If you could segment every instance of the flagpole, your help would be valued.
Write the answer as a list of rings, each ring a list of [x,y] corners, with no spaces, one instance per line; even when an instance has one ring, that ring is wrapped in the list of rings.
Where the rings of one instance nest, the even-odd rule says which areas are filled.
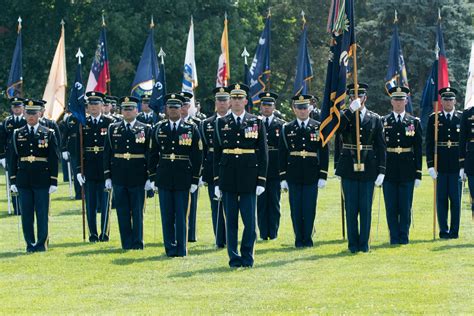
[[[19,36],[22,28],[22,21],[21,16],[19,16],[18,21],[18,28],[17,33]],[[21,84],[20,87],[20,97],[23,97],[23,84]]]
[[[84,243],[86,240],[85,219],[85,194],[84,185],[85,184],[81,185],[81,191],[82,213],[82,223],[83,239]],[[82,123],[79,123],[80,153],[80,168],[81,176],[84,175],[83,146],[83,136]],[[81,60],[84,56],[79,47],[78,51],[75,56],[78,60],[78,64],[81,64]]]
[[[265,90],[270,91],[270,79],[271,73],[270,71],[267,75],[267,87],[269,87]],[[268,11],[267,19],[271,18],[271,6],[270,8],[269,6]],[[270,35],[270,32],[269,33]]]
[[[355,114],[356,118],[356,130],[357,162],[357,170],[355,171],[364,171],[364,167],[361,163],[360,139],[360,122],[359,109],[357,109]],[[356,53],[357,49],[357,44],[355,43],[353,47],[353,55],[354,77],[354,87],[355,99],[359,98],[358,97],[358,91],[359,87],[358,86],[357,65],[357,57]]]
[[[108,95],[112,95],[111,90],[110,80],[108,80],[106,81],[107,93]],[[105,30],[106,29],[105,16],[104,17],[105,10],[102,10],[102,26]],[[107,43],[105,42],[104,42],[105,44]]]
[[[436,90],[435,92],[437,96],[434,102],[435,123],[434,138],[434,169],[437,174],[438,164],[438,131],[439,123],[438,102],[439,74],[438,74]],[[437,177],[433,181],[433,188],[434,192],[433,197],[433,240],[436,239],[436,232],[437,210]],[[438,61],[437,66],[439,70],[439,45],[437,41],[436,48],[436,57]],[[438,23],[441,23],[441,16],[440,9],[438,9]]]

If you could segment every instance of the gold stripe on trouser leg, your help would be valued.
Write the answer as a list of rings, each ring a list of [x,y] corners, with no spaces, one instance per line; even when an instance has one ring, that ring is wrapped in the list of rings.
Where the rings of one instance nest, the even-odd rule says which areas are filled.
[[[51,198],[51,194],[49,194],[48,211],[47,225],[48,225],[47,235],[43,246],[45,247],[45,250],[47,250],[49,245],[49,218],[50,214]]]
[[[144,201],[142,211],[142,218],[141,222],[142,230],[142,238],[143,248],[145,244],[144,243],[144,217],[146,205],[146,199],[147,191],[144,190]]]
[[[369,231],[370,229],[368,244],[370,250],[370,247],[372,239],[372,231],[371,227],[372,221],[372,216],[369,225]],[[372,201],[374,200],[377,187],[375,185],[374,187]],[[372,214],[372,202],[369,207],[370,215],[371,216]]]
[[[106,224],[106,228],[104,233],[110,238],[110,222],[111,222],[110,218],[112,202],[113,193],[113,189],[112,188],[109,192],[109,194],[108,199],[109,199],[108,203],[106,220],[107,220]]]

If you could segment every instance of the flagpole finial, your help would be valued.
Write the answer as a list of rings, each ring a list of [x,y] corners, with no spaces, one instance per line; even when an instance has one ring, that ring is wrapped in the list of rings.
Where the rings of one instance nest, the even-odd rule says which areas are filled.
[[[250,56],[247,50],[246,51],[246,47],[244,47],[244,49],[241,55],[242,58],[243,56],[245,64],[247,64],[247,58]]]
[[[191,15],[190,23],[193,24],[193,15]]]
[[[302,9],[301,14],[301,15],[303,23],[304,25],[306,22],[305,13]]]
[[[271,17],[271,7],[269,7],[268,10],[267,17]]]
[[[154,28],[155,25],[154,22],[153,14],[151,17],[150,28]]]
[[[441,7],[439,7],[438,10],[438,21],[441,21]]]
[[[395,10],[394,19],[394,23],[397,23],[398,21],[398,14],[396,8]]]
[[[162,58],[161,59],[161,63],[164,64],[164,57],[166,57],[166,54],[163,50],[161,46],[160,48],[160,52],[159,50],[158,57]]]
[[[105,27],[106,26],[105,19],[105,14],[104,16],[105,12],[106,11],[102,10],[102,26]]]
[[[228,14],[227,16],[227,11],[225,11],[225,18],[227,21]]]
[[[19,15],[17,22],[18,20],[18,30],[17,28],[18,33],[19,33],[22,27],[22,20],[20,16]]]
[[[78,50],[75,56],[77,59],[78,57],[78,64],[81,64],[81,60],[84,56],[83,53],[82,53],[80,48],[78,48]]]
[[[63,28],[65,24],[65,23],[64,19],[62,19],[60,23]]]

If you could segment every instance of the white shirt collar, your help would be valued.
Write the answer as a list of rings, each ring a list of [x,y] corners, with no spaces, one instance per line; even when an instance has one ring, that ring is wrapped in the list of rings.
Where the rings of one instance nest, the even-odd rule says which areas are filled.
[[[446,117],[448,113],[449,114],[450,114],[451,119],[454,115],[454,107],[453,110],[449,112],[446,112],[444,109],[443,112]]]
[[[237,117],[240,117],[241,120],[240,121],[242,122],[244,118],[246,111],[244,110],[242,114],[238,116],[233,112],[232,113],[234,119],[237,123]]]
[[[269,126],[271,124],[274,118],[274,114],[272,113],[271,115],[267,117],[263,117],[263,122],[265,123],[268,117]]]
[[[128,124],[130,124],[131,128],[133,128],[137,120],[135,118],[133,121]],[[127,121],[123,120],[124,125],[125,127],[128,123]]]
[[[364,106],[360,111],[359,109],[359,113],[361,120],[363,120],[367,111],[367,108]]]
[[[23,118],[23,114],[18,115],[20,116],[13,115],[15,121],[16,120],[21,120]]]
[[[309,120],[309,116],[305,121],[299,120],[301,119],[297,118],[298,126],[301,126],[301,123],[304,122],[305,127],[309,126],[308,125]]]
[[[397,113],[393,111],[392,111],[395,118],[396,119],[398,120],[398,115],[399,115],[401,116],[401,120],[403,120],[406,113],[404,110],[402,113]]]
[[[97,117],[91,116],[93,115],[90,116],[92,121],[92,123],[95,119],[98,123],[100,121],[101,117],[102,114],[100,112],[99,115]]]
[[[38,123],[32,127],[34,127],[34,133],[36,134],[40,124]],[[28,133],[30,131],[31,127],[30,125],[27,125],[28,129]]]
[[[216,117],[219,118],[226,116],[231,112],[230,108],[227,112],[227,113],[222,116],[217,112],[216,113]]]
[[[170,127],[171,128],[173,128],[173,124],[177,123],[176,124],[176,126],[177,128],[180,124],[181,118],[179,119],[178,120],[174,122],[170,120],[169,119]]]

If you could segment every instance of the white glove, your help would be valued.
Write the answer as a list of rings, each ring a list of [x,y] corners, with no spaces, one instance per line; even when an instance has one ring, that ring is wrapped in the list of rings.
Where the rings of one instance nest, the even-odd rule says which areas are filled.
[[[6,164],[6,160],[7,159],[4,158],[0,159],[0,163],[5,170]]]
[[[105,189],[110,190],[112,189],[112,183],[111,179],[106,179],[105,182]]]
[[[256,195],[258,196],[262,194],[265,190],[266,189],[262,186],[257,186],[256,189]]]
[[[65,151],[63,152],[62,153],[62,158],[67,161],[69,160],[69,152]]]
[[[220,190],[219,186],[215,186],[214,191],[214,195],[218,198],[220,199],[222,196],[222,192]]]
[[[153,180],[150,184],[152,188],[153,191],[157,191],[157,189],[155,185],[155,183]]]
[[[280,183],[280,186],[281,190],[287,191],[288,189],[288,184],[286,180],[282,180]]]
[[[325,188],[325,187],[327,183],[327,181],[323,179],[319,179],[318,182],[318,188],[322,189]]]
[[[467,177],[464,171],[464,168],[461,168],[459,172],[459,176],[461,180],[461,181],[465,181],[467,178]]]
[[[379,174],[376,179],[375,181],[375,185],[379,187],[380,186],[381,186],[384,180],[385,175],[383,174]]]
[[[190,191],[191,194],[195,192],[197,190],[198,186],[199,185],[193,184],[191,184]]]
[[[17,189],[16,185],[12,184],[11,186],[10,184],[10,188],[11,192],[16,193],[18,193],[18,189]]]
[[[416,188],[418,188],[420,186],[421,182],[421,180],[419,179],[415,179],[414,186]]]
[[[335,176],[337,180],[341,180],[341,177],[337,175],[335,175]]]
[[[436,170],[432,167],[428,169],[428,172],[430,176],[434,179],[438,178],[437,177],[437,173]]]
[[[78,173],[76,176],[77,180],[81,187],[85,182],[86,180],[85,178],[82,174]]]
[[[352,112],[354,112],[361,108],[361,103],[360,98],[356,98],[358,99],[353,100],[350,105],[350,108]]]
[[[202,175],[199,179],[199,181],[198,186],[201,187],[205,185],[206,184],[202,179]]]
[[[150,180],[146,180],[145,187],[144,185],[144,190],[147,191],[152,190],[152,188]]]
[[[51,185],[49,188],[49,189],[48,193],[51,194],[56,192],[57,190],[57,186]]]

